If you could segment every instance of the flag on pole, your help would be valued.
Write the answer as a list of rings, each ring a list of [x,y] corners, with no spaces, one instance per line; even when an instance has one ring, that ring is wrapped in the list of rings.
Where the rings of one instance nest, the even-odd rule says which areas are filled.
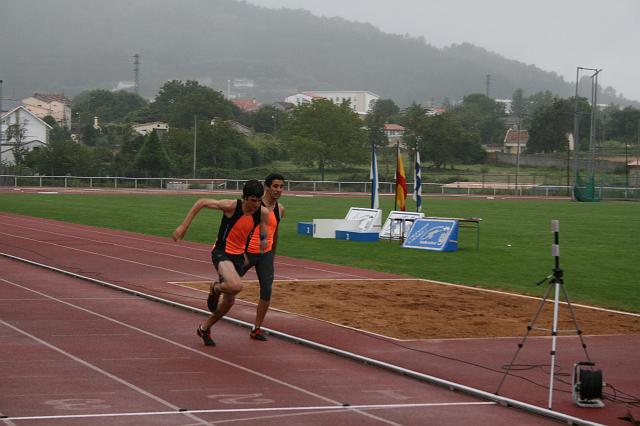
[[[420,155],[418,151],[416,151],[416,159],[414,171],[414,185],[413,198],[416,202],[416,211],[421,213],[422,207],[422,201],[421,178],[421,172]]]
[[[397,150],[397,156],[396,179],[396,208],[401,211],[406,211],[406,204],[407,188],[406,177],[399,147],[399,144]]]
[[[379,209],[379,192],[378,177],[377,158],[376,154],[375,145],[372,144],[372,148],[371,169],[370,173],[371,187],[371,209]]]

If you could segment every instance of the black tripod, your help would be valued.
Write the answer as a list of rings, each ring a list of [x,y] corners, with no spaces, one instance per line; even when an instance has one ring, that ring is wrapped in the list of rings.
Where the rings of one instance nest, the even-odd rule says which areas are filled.
[[[551,409],[552,405],[555,366],[556,348],[556,340],[558,332],[558,315],[561,289],[576,330],[560,330],[560,332],[576,332],[580,339],[582,347],[588,362],[584,365],[593,365],[587,352],[587,347],[582,336],[582,332],[579,327],[573,308],[569,300],[568,294],[564,286],[563,275],[563,271],[560,267],[559,256],[559,220],[552,220],[551,225],[551,230],[554,235],[554,244],[552,244],[552,255],[555,259],[555,266],[551,274],[535,284],[539,285],[547,281],[548,286],[535,314],[527,327],[527,331],[518,345],[518,347],[511,361],[507,366],[499,385],[495,393],[498,394],[518,355],[531,331],[535,328],[535,324],[542,310],[552,288],[555,288],[555,293],[553,309],[553,320],[551,330],[544,328],[537,328],[540,330],[551,331],[552,338],[550,380],[549,387],[548,408]]]

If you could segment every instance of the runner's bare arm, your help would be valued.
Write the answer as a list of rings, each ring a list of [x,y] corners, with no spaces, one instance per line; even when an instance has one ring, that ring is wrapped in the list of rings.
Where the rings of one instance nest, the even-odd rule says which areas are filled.
[[[233,200],[199,199],[190,209],[182,223],[176,228],[172,234],[173,241],[181,240],[184,236],[193,220],[202,208],[206,208],[222,210],[226,215],[230,211],[232,214],[235,203],[236,202]]]
[[[279,232],[279,226],[277,226],[273,237],[272,250],[273,256],[275,256]],[[279,212],[280,218],[280,220],[284,219],[284,207],[282,204],[278,203]]]
[[[267,239],[268,225],[270,213],[266,207],[261,207],[260,228],[259,230],[260,234],[260,249],[262,253],[267,246]]]

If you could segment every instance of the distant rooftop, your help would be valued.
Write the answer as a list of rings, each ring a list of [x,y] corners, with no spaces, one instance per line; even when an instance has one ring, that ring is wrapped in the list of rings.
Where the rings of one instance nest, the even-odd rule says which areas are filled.
[[[67,105],[71,105],[72,102],[67,97],[62,94],[44,94],[36,93],[32,96],[35,98],[43,101],[48,103],[57,102],[62,103]]]

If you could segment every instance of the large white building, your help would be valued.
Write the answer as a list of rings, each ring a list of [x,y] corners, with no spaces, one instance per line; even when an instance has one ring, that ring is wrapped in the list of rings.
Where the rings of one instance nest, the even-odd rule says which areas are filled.
[[[11,165],[15,164],[14,149],[19,146],[29,151],[34,148],[43,146],[48,144],[51,126],[42,120],[23,106],[19,106],[11,110],[0,116],[0,161],[4,164]]]
[[[372,92],[364,91],[314,91],[312,92],[303,92],[285,98],[285,102],[291,103],[295,105],[300,105],[304,103],[309,103],[316,99],[327,99],[338,105],[346,101],[350,103],[352,110],[360,115],[366,115],[372,107],[375,101],[377,101],[380,97]]]
[[[21,104],[29,111],[38,117],[42,119],[48,115],[53,117],[60,126],[69,129],[71,125],[71,101],[63,95],[57,94],[41,94],[35,93],[33,96],[23,99]]]
[[[152,122],[136,124],[132,124],[132,129],[137,133],[141,135],[145,136],[149,134],[155,130],[159,137],[163,136],[167,133],[169,129],[169,125],[164,122],[159,122],[155,121],[157,122]]]

